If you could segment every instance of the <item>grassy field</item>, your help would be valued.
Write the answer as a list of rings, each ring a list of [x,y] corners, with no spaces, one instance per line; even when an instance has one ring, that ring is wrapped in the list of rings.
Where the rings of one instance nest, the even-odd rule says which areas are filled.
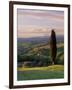
[[[63,65],[52,65],[47,67],[42,67],[28,68],[23,68],[25,67],[21,68],[18,68],[17,73],[17,80],[31,80],[44,79],[53,79],[60,78],[64,78],[64,69]]]
[[[28,41],[24,39],[25,40],[24,42],[22,38],[22,41],[18,41],[17,52],[18,50],[17,55],[18,53],[17,58],[17,80],[21,81],[24,80],[32,80],[47,79],[55,79],[64,78],[64,44],[63,39],[61,42],[61,40],[57,42],[57,53],[55,61],[55,65],[52,65],[52,60],[51,53],[50,44],[48,40],[49,39],[44,38],[46,39],[41,39],[41,37],[39,42],[38,39],[39,39],[38,37],[36,41],[36,39],[30,41],[30,38]]]

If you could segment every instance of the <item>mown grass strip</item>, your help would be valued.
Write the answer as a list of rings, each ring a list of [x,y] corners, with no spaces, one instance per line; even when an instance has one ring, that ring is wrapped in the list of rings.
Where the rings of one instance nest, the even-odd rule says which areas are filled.
[[[64,78],[64,71],[55,71],[41,70],[30,70],[28,71],[18,71],[17,74],[17,80],[21,81],[24,80],[33,80],[46,79],[57,79]]]
[[[18,71],[22,71],[35,70],[43,70],[56,71],[63,71],[64,70],[64,66],[62,65],[50,65],[52,66],[44,67],[31,67],[33,68],[25,67],[18,67],[17,69]]]

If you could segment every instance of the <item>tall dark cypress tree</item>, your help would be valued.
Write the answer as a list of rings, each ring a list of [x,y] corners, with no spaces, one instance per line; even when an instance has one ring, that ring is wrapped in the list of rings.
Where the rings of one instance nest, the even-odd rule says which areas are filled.
[[[51,50],[51,54],[52,64],[55,64],[55,61],[57,52],[56,39],[56,35],[54,30],[54,28],[51,32],[50,45]]]

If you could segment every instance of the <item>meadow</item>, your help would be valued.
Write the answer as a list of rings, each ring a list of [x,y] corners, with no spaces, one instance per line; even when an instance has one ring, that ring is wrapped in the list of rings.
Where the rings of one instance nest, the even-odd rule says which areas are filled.
[[[56,58],[55,63],[53,66],[52,63],[50,52],[50,49],[49,38],[47,37],[38,38],[40,37],[36,38],[26,39],[18,39],[18,46],[17,50],[18,48],[17,52],[18,50],[17,54],[18,52],[17,61],[17,80],[30,80],[45,79],[53,79],[60,78],[64,78],[64,45],[63,38],[60,38],[60,36],[57,40],[57,54]]]
[[[64,78],[64,72],[63,68],[64,70],[63,64],[61,67],[60,65],[56,66],[52,65],[54,66],[46,67],[44,67],[40,68],[42,67],[30,68],[18,68],[18,80],[32,80],[45,79],[53,79]],[[57,69],[54,68],[55,66],[56,68]]]

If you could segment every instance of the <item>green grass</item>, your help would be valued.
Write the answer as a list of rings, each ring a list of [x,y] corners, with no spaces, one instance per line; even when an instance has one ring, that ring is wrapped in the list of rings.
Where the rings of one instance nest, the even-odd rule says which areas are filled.
[[[35,71],[33,70],[29,71],[18,71],[18,74],[17,79],[20,80],[32,80],[45,79],[55,79],[64,78],[64,72],[62,71],[49,71],[45,70],[47,71],[43,70],[42,71],[40,70],[37,71],[36,69]]]
[[[44,79],[53,79],[60,78],[64,78],[64,67],[61,65],[54,65],[47,67],[43,67],[29,68],[18,68],[17,76],[17,80],[31,80]]]
[[[32,80],[47,79],[55,79],[64,78],[64,65],[63,67],[64,61],[64,44],[62,43],[58,43],[57,46],[57,51],[56,64],[60,64],[58,65],[54,65],[43,67],[32,67],[30,68],[29,66],[19,67],[17,69],[17,80]],[[28,50],[25,54],[24,51],[25,49],[20,50],[19,52],[21,52],[21,57],[23,60],[24,63],[24,59],[26,61],[31,61],[32,62],[36,60],[41,60],[44,64],[44,62],[49,63],[49,59],[50,61],[51,59],[49,44],[45,45],[33,45],[30,43],[22,43],[24,44],[20,44],[17,46],[26,47],[24,48],[29,48],[30,47],[30,49],[28,49]],[[38,55],[39,52],[40,54],[40,58],[36,55]],[[47,60],[48,62],[46,62]],[[49,65],[51,64],[47,64]],[[20,60],[21,62],[21,59]]]
[[[55,71],[63,71],[64,70],[64,66],[62,65],[50,65],[52,66],[44,67],[34,67],[30,68],[26,67],[20,67],[19,66],[18,71],[23,71],[36,70],[42,70]]]

